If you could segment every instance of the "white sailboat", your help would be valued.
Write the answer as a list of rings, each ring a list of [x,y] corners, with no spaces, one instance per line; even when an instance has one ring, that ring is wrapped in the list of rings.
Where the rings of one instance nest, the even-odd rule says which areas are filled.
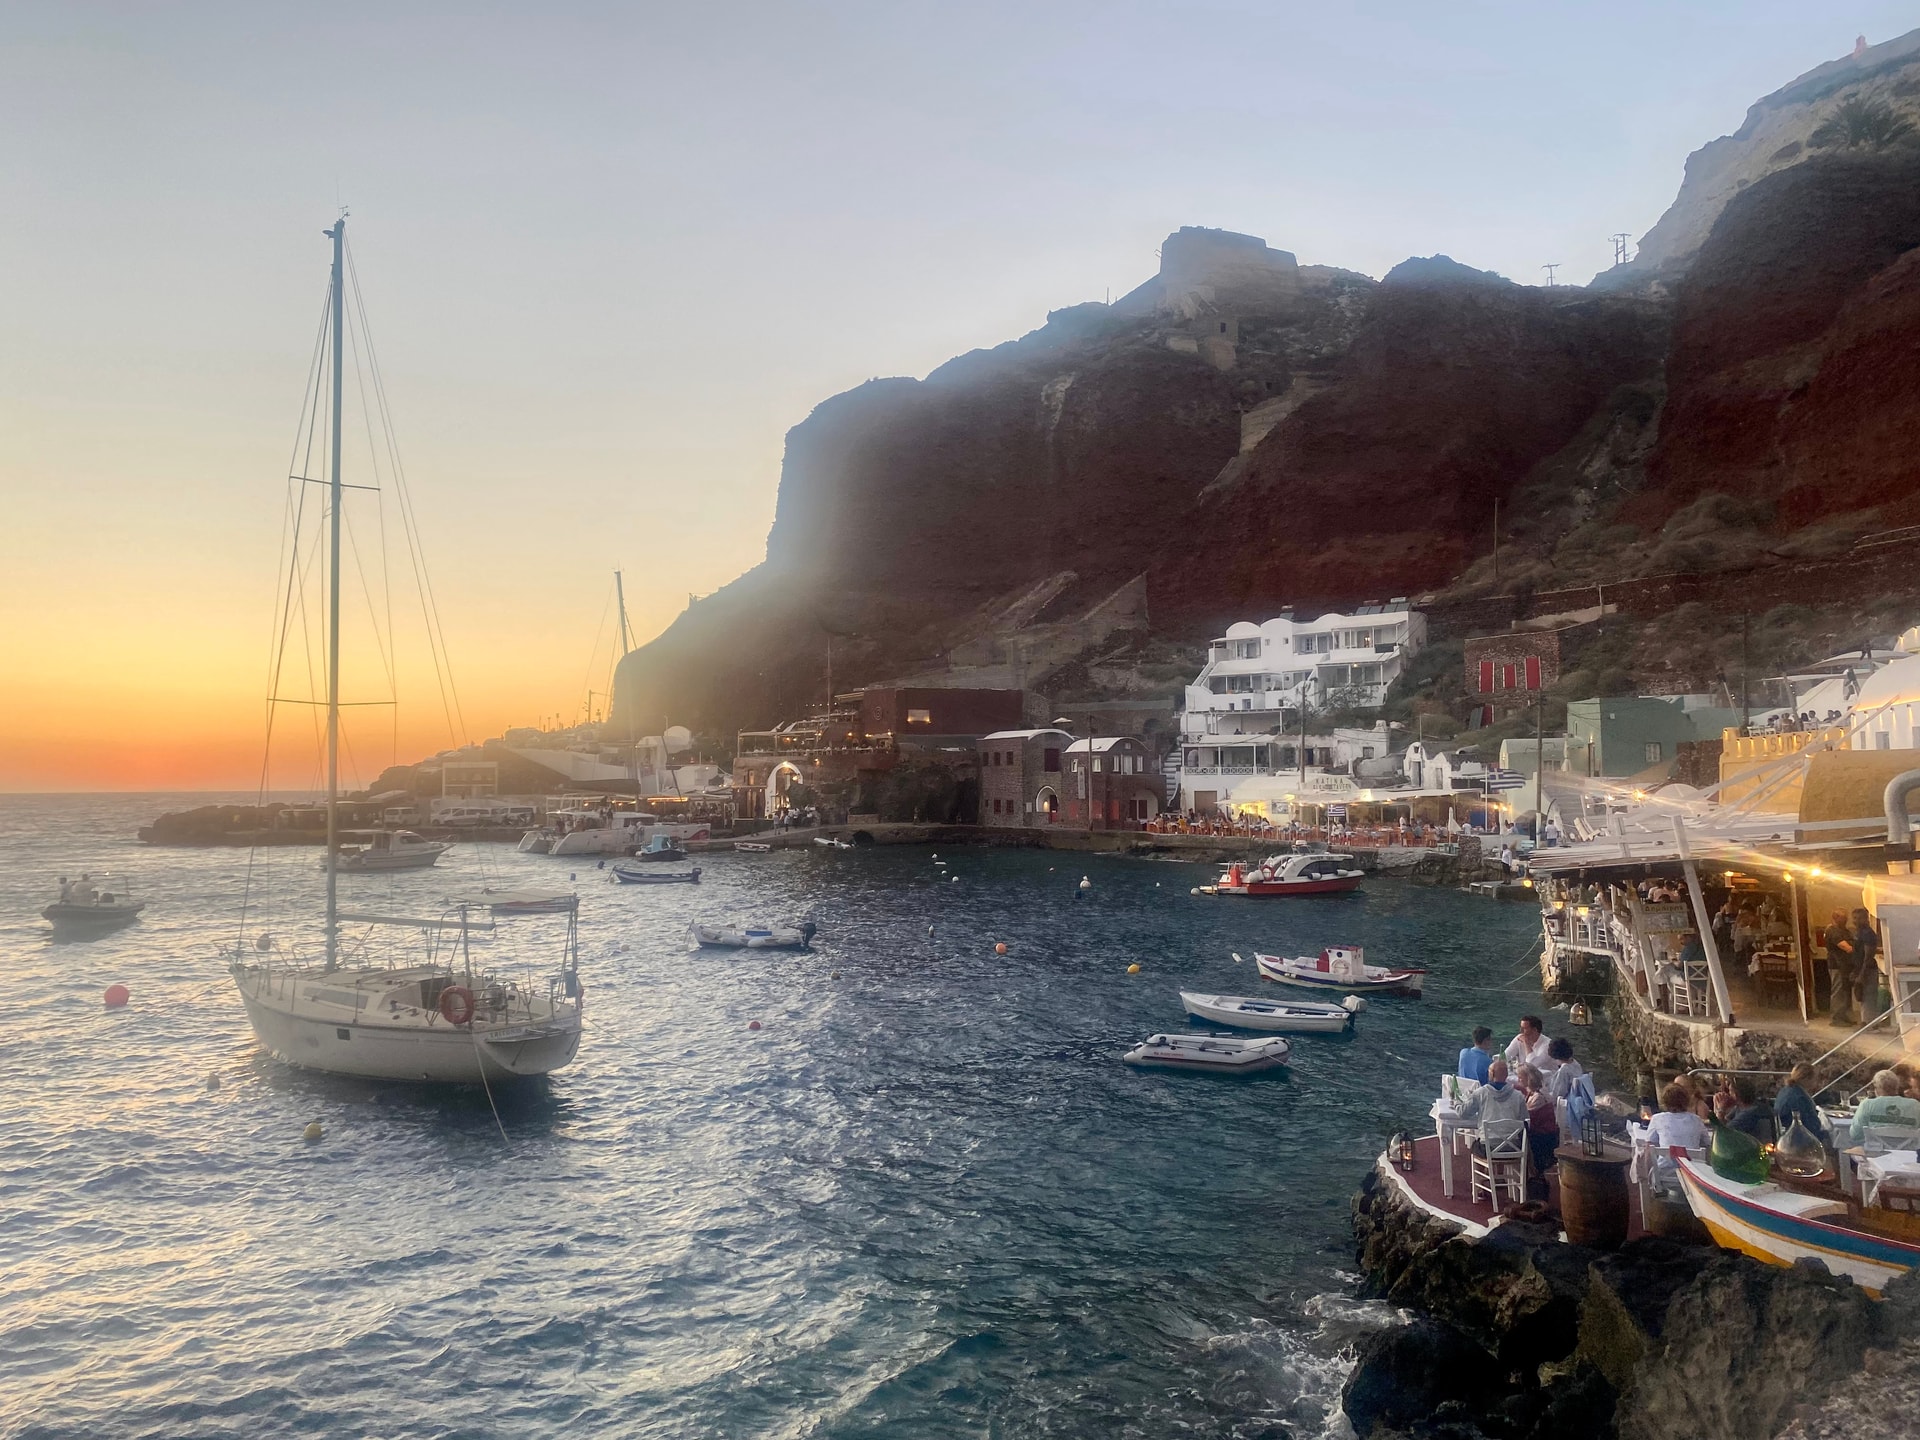
[[[341,856],[339,816],[341,553],[343,485],[341,471],[343,360],[345,349],[344,216],[326,233],[332,242],[330,313],[332,387],[326,652],[327,857],[323,953],[313,960],[267,933],[235,942],[228,965],[257,1038],[272,1054],[289,1064],[339,1075],[377,1079],[480,1084],[544,1074],[571,1063],[580,1042],[584,996],[578,973],[577,910],[567,909],[555,968],[511,974],[502,966],[476,965],[473,937],[493,934],[492,905],[456,900],[441,914],[427,917],[341,912],[337,903]],[[396,926],[418,935],[401,960],[376,948],[375,937]],[[343,942],[344,925],[366,925],[350,944]]]

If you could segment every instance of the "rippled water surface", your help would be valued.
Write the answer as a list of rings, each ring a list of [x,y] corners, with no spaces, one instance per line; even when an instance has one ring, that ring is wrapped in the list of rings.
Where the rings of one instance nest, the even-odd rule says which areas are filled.
[[[424,875],[343,880],[353,903],[414,913],[483,883],[579,889],[588,1030],[577,1064],[537,1087],[497,1095],[504,1143],[484,1095],[357,1083],[296,1072],[260,1056],[216,951],[233,933],[249,858],[243,851],[146,849],[132,829],[176,801],[146,797],[0,797],[0,1036],[8,1093],[0,1133],[0,1432],[10,1435],[389,1436],[1053,1436],[1318,1434],[1337,1400],[1342,1348],[1369,1316],[1352,1302],[1347,1201],[1389,1128],[1423,1110],[1468,1027],[1482,1019],[1506,1030],[1539,996],[1525,970],[1537,931],[1532,909],[1380,880],[1358,897],[1257,903],[1191,898],[1201,866],[1026,852],[910,848],[704,857],[700,887],[616,888],[589,862],[465,844]],[[1261,987],[1231,950],[1302,953],[1342,940],[1433,967],[1426,1001],[1376,1000],[1352,1038],[1298,1037],[1290,1072],[1239,1080],[1130,1071],[1117,1056],[1149,1032],[1182,1026],[1177,988],[1246,992]],[[61,873],[118,871],[150,905],[133,928],[87,943],[52,943],[37,916]],[[317,934],[318,851],[305,848],[260,852],[252,882],[278,935]],[[691,917],[802,918],[822,927],[814,954],[743,956],[688,950]],[[501,930],[492,951],[548,961],[559,922],[536,919]],[[116,980],[132,988],[132,1005],[109,1013],[99,997]]]

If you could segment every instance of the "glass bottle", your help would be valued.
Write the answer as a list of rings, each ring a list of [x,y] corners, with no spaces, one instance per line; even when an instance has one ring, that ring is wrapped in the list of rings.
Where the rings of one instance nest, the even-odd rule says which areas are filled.
[[[1825,1147],[1796,1114],[1787,1130],[1776,1143],[1773,1153],[1773,1164],[1782,1175],[1795,1178],[1814,1178],[1827,1169]]]

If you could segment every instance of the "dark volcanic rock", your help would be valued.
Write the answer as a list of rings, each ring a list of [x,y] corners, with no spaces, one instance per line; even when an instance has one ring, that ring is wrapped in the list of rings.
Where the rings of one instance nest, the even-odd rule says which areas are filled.
[[[1334,602],[1402,594],[1448,581],[1486,547],[1495,500],[1509,501],[1532,469],[1568,444],[1618,386],[1656,373],[1665,341],[1663,309],[1650,302],[1517,286],[1495,278],[1442,283],[1420,272],[1371,294],[1358,336],[1325,385],[1275,426],[1245,460],[1234,483],[1210,489],[1196,506],[1184,544],[1149,572],[1155,614],[1202,614],[1211,622],[1289,601]]]
[[[1780,500],[1788,526],[1906,496],[1916,481],[1911,438],[1920,422],[1920,391],[1909,382],[1920,336],[1920,305],[1913,264],[1895,265],[1920,243],[1920,152],[1898,147],[1885,154],[1836,154],[1807,161],[1755,183],[1727,205],[1678,290],[1672,351],[1667,364],[1668,399],[1657,444],[1648,462],[1649,489],[1634,510],[1645,521],[1659,520],[1706,492]]]
[[[1354,1224],[1360,1262],[1371,1287],[1393,1303],[1435,1316],[1473,1338],[1509,1369],[1530,1369],[1570,1355],[1576,1344],[1580,1312],[1595,1252],[1562,1242],[1557,1226],[1510,1221],[1474,1242],[1407,1205],[1373,1171],[1354,1200]]]
[[[1676,1292],[1666,1312],[1660,1346],[1639,1363],[1616,1411],[1620,1440],[1667,1440],[1678,1435],[1707,1440],[1767,1440],[1799,1405],[1820,1399],[1854,1381],[1875,1331],[1874,1304],[1859,1287],[1811,1267],[1782,1268],[1764,1265],[1736,1253],[1717,1252],[1691,1283]]]
[[[1713,1249],[1650,1236],[1633,1242],[1593,1262],[1579,1322],[1578,1358],[1604,1376],[1616,1390],[1630,1386],[1636,1367],[1658,1348],[1664,1336],[1668,1309],[1676,1293],[1692,1283],[1717,1253]]]
[[[1486,1410],[1497,1400],[1504,1385],[1504,1374],[1490,1356],[1468,1337],[1438,1321],[1424,1320],[1378,1333],[1363,1341],[1343,1393],[1343,1408],[1357,1435],[1363,1440],[1379,1426],[1404,1429],[1421,1422],[1447,1419],[1442,1406],[1463,1406],[1462,1419]]]

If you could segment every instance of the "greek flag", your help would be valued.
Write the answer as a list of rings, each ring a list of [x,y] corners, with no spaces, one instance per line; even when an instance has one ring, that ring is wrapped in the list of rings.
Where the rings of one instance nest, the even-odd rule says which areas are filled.
[[[1488,771],[1486,787],[1489,792],[1521,789],[1527,782],[1526,777],[1519,772],[1498,768]]]
[[[1348,807],[1344,804],[1332,804],[1327,807],[1326,813],[1328,821],[1344,823],[1348,817]]]

